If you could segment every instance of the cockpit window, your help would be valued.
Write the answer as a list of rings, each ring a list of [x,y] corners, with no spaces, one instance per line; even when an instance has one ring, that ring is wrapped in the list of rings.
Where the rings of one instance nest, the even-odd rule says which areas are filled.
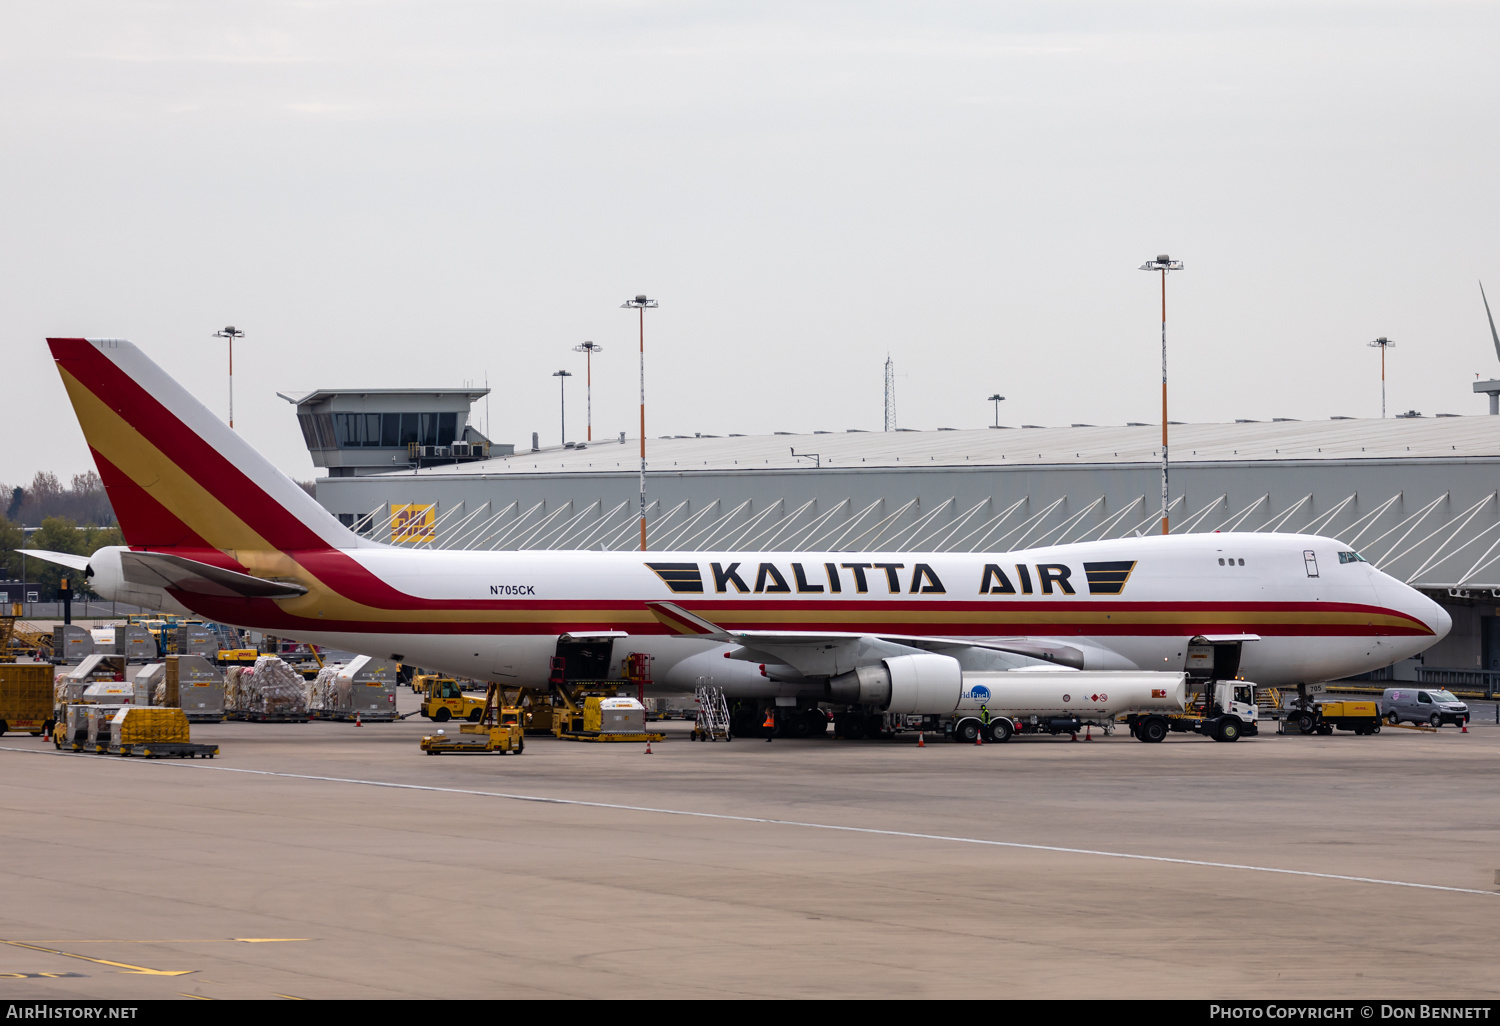
[[[1367,562],[1361,555],[1356,552],[1350,551],[1342,551],[1338,553],[1340,564],[1344,564],[1362,562]]]

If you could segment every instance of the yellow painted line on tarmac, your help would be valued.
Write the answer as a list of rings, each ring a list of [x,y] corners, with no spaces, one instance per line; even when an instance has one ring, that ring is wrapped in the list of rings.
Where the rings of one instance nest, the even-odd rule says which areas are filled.
[[[300,1001],[308,1000],[301,997],[282,994],[274,994],[273,996],[289,1000]]]
[[[18,947],[87,961],[97,964],[112,966],[120,969],[122,974],[134,974],[164,976],[180,976],[196,972],[195,970],[177,971],[165,971],[116,962],[12,940],[0,939],[0,943]]]
[[[99,944],[188,944],[233,942],[250,943],[300,942],[312,940],[308,938],[212,938],[208,939],[73,939],[43,940],[36,943]]]
[[[210,1001],[215,999],[205,996],[187,993],[185,992],[178,992],[179,996],[204,1001]]]

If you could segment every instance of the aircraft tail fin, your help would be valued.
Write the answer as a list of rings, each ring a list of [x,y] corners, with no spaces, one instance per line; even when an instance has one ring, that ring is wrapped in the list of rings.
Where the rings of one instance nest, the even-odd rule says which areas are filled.
[[[51,338],[48,343],[126,540],[132,548],[247,551],[349,548],[376,545],[347,530],[298,484],[286,476],[129,341],[113,339]]]

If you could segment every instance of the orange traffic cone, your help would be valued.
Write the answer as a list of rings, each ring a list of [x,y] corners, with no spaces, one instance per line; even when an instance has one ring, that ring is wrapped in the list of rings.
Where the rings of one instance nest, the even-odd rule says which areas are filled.
[[[917,747],[921,748],[925,748],[924,732],[919,730],[919,739]]]
[[[1070,741],[1075,742],[1079,741],[1076,735],[1076,732],[1072,732],[1070,736]]]
[[[362,727],[362,722],[361,713],[357,711],[356,716],[356,727]]]
[[[652,754],[651,746],[651,742],[649,738],[648,738],[645,750],[645,754]]]
[[[1089,742],[1092,740],[1091,733],[1091,725],[1086,725],[1086,735],[1084,741]]]
[[[1468,733],[1467,726],[1467,717],[1461,721],[1461,733]]]

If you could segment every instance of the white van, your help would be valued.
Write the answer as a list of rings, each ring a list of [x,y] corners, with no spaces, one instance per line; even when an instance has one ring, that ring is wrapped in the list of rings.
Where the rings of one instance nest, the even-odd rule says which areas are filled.
[[[1446,723],[1462,726],[1467,722],[1469,715],[1468,707],[1449,691],[1440,688],[1403,687],[1384,689],[1379,711],[1383,718],[1392,725],[1405,721],[1416,723],[1427,723],[1436,728]]]

